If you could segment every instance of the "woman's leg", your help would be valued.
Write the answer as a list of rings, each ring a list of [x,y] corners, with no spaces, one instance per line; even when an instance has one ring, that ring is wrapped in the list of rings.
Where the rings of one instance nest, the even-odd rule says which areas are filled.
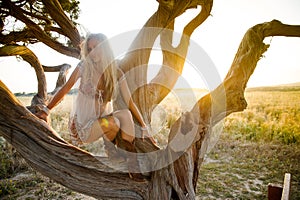
[[[104,134],[104,138],[110,140],[108,141],[113,141],[116,137],[120,129],[120,122],[116,117],[112,116],[106,116],[108,117],[103,117],[99,119],[98,120],[99,123]]]
[[[106,116],[108,117],[104,117],[100,118],[92,124],[90,134],[86,141],[83,142],[89,143],[93,142],[97,140],[101,137],[103,136],[106,139],[110,141],[113,141],[115,138],[120,128],[120,123],[118,119],[112,116]]]
[[[104,148],[108,157],[114,161],[119,161],[124,160],[124,159],[117,150],[114,141],[120,129],[120,123],[118,119],[116,117],[112,116],[106,116],[98,119],[92,126],[91,136],[90,139],[94,139],[96,140],[100,138],[98,137],[103,137],[104,144]]]
[[[127,141],[131,143],[132,143],[135,137],[134,121],[133,120],[131,112],[127,109],[123,109],[125,110],[119,110],[115,112],[114,113],[113,115],[118,119],[120,123],[120,127],[121,135],[122,139]]]
[[[120,124],[121,136],[123,140],[118,146],[126,151],[127,151],[126,156],[128,165],[129,177],[136,181],[141,182],[145,181],[144,177],[143,176],[140,171],[139,163],[137,157],[137,153],[136,149],[134,145],[135,134],[134,123],[131,112],[129,110],[125,109],[124,110],[120,110],[115,112],[114,115],[120,122]]]

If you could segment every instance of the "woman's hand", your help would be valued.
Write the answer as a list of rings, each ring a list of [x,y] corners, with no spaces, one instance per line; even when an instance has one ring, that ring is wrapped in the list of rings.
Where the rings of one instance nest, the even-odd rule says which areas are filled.
[[[152,136],[148,127],[146,126],[142,127],[141,126],[142,134],[142,138],[143,142],[144,140],[145,134],[147,138],[149,138],[152,143],[156,145],[156,142]]]

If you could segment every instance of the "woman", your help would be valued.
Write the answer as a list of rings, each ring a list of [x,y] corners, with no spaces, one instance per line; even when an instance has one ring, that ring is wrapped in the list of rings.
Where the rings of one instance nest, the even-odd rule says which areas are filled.
[[[50,110],[58,104],[62,99],[71,89],[80,78],[79,90],[74,110],[71,114],[69,126],[72,138],[72,143],[77,145],[83,143],[91,143],[103,137],[109,158],[116,154],[115,146],[108,141],[114,141],[119,131],[124,143],[124,149],[131,152],[136,152],[133,142],[135,137],[134,123],[132,117],[131,112],[140,124],[143,134],[147,134],[147,127],[137,107],[131,98],[131,94],[126,81],[124,73],[118,68],[114,59],[113,52],[105,35],[101,34],[90,34],[82,45],[82,60],[73,72],[68,80],[61,89],[57,92],[46,106],[39,112],[36,115],[46,121]],[[112,102],[116,96],[117,90],[121,93],[130,110],[126,109],[123,110],[113,111],[112,106]],[[127,156],[127,161],[136,166],[129,166],[129,172],[133,168],[137,169],[138,165],[136,158],[133,158],[134,154],[130,154],[131,158]],[[134,174],[137,178],[141,175],[138,173],[130,173],[131,178]],[[110,149],[106,147],[110,145]]]

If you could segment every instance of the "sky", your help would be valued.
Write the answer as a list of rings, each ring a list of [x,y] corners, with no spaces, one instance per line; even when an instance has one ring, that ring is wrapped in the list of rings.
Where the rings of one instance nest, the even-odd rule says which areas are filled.
[[[224,78],[229,69],[243,35],[251,27],[257,24],[277,19],[284,23],[291,24],[300,24],[300,0],[215,0],[210,17],[201,26],[196,29],[191,38],[192,42],[202,48],[214,65],[221,79]],[[133,30],[137,30],[143,26],[149,17],[156,11],[158,4],[155,0],[112,0],[108,1],[100,0],[91,0],[87,1],[81,1],[80,5],[81,13],[78,21],[82,24],[80,32],[101,32],[105,34],[110,38],[116,37],[123,33],[129,32]],[[248,87],[265,86],[300,82],[300,38],[273,37],[265,39],[265,43],[272,45],[260,60],[254,73],[251,77],[248,83]],[[2,57],[0,60],[0,78],[8,87],[13,92],[37,92],[37,83],[34,71],[28,64],[22,61],[18,61],[13,57]],[[45,46],[38,44],[29,47],[35,52],[43,65],[58,65],[64,63],[68,63],[72,65],[72,70],[74,69],[78,60],[64,56]],[[206,87],[209,78],[195,70],[193,63],[186,65],[181,79],[189,81],[189,87],[198,88]],[[175,24],[175,31],[180,32],[185,24],[200,10],[192,9],[178,18]],[[46,76],[49,92],[54,89],[58,73],[47,73]],[[155,63],[159,59],[159,52],[154,52],[158,57],[153,59]]]

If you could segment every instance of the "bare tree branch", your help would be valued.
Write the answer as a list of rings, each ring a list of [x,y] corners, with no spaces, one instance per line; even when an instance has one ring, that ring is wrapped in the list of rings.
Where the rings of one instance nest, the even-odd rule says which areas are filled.
[[[43,69],[38,59],[34,53],[29,49],[25,46],[13,45],[5,45],[7,46],[0,47],[0,56],[20,56],[33,67],[36,73],[38,84],[37,102],[39,103],[43,103],[46,99],[47,95],[47,85],[46,80]]]
[[[26,41],[28,41],[34,43],[38,42],[34,34],[31,30],[24,30],[22,31],[16,32],[12,32],[6,35],[0,34],[0,43],[3,44],[13,44],[17,42]]]
[[[254,71],[257,63],[269,46],[263,43],[264,37],[277,36],[300,37],[300,26],[285,25],[276,20],[257,25],[249,29],[242,40],[238,50],[228,73],[222,84],[213,91],[202,98],[198,102],[193,108],[190,113],[190,117],[189,122],[193,124],[193,126],[198,127],[199,132],[197,138],[200,138],[191,149],[192,153],[196,154],[194,163],[196,163],[195,167],[188,168],[190,170],[194,170],[194,187],[196,187],[196,182],[203,157],[201,157],[201,151],[203,147],[203,142],[205,138],[210,132],[211,128],[217,124],[221,120],[232,113],[244,110],[247,105],[247,103],[244,97],[245,88],[250,77]],[[175,163],[175,167],[181,168],[185,162],[183,158],[181,158]],[[187,126],[181,118],[174,124],[175,128],[180,122],[184,124],[180,126]],[[176,174],[180,177],[189,175],[188,174],[180,173],[182,174]],[[174,132],[170,131],[170,137],[174,137]]]
[[[47,72],[59,72],[58,78],[56,84],[56,86],[55,89],[49,94],[53,95],[64,85],[66,81],[66,77],[70,68],[71,68],[71,65],[65,63],[65,64],[60,65],[56,66],[43,66],[44,71]]]
[[[165,41],[166,37],[170,37],[175,18],[185,12],[187,9],[194,8],[198,5],[204,5],[206,8],[201,10],[200,14],[187,25],[186,32],[191,35],[193,30],[196,28],[209,16],[212,4],[212,1],[198,1],[190,0],[178,1],[173,0],[169,1],[159,1],[160,5],[156,13],[149,19],[133,42],[125,58],[120,61],[120,65],[123,70],[128,73],[129,86],[133,92],[133,100],[139,105],[144,117],[149,124],[151,121],[151,114],[156,105],[170,92],[176,82],[182,71],[189,43],[189,38],[185,35],[182,36],[182,40],[177,48],[173,48],[167,41],[171,41],[171,38]],[[147,78],[148,62],[154,42],[159,35],[161,36],[162,48],[164,57],[161,70],[155,78],[147,85]],[[170,36],[164,36],[167,31]],[[164,31],[165,28],[169,28],[171,30]],[[197,23],[192,21],[203,20]],[[166,79],[166,75],[168,75],[168,79]]]

